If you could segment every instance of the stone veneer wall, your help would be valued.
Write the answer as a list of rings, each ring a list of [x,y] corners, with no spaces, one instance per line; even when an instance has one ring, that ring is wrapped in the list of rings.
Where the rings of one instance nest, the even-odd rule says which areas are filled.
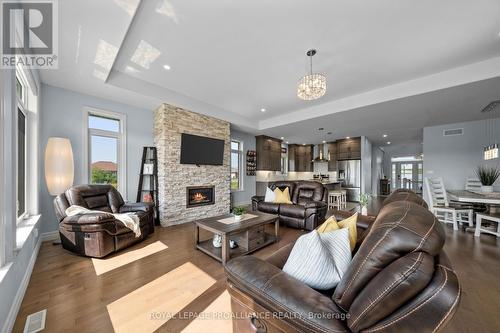
[[[163,104],[154,112],[154,141],[158,154],[159,209],[161,225],[165,226],[193,221],[197,219],[229,213],[230,209],[230,124],[225,121],[185,110],[169,104]],[[223,166],[202,165],[198,167],[194,165],[180,164],[181,133],[210,137],[225,140]],[[190,208],[186,208],[186,186],[215,186],[215,204]]]

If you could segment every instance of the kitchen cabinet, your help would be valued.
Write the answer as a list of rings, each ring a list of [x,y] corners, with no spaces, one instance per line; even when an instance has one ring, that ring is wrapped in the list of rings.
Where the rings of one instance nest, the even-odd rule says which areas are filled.
[[[289,171],[300,172],[309,172],[313,171],[313,166],[312,162],[313,154],[313,145],[294,145],[288,145],[289,157]]]
[[[361,138],[352,138],[348,139],[337,140],[337,160],[341,160],[360,159],[361,157]]]
[[[257,156],[256,169],[263,171],[281,171],[281,140],[267,136],[262,135],[260,136],[256,136],[256,150]]]
[[[331,142],[329,143],[328,144],[329,159],[328,164],[328,171],[337,171],[337,154],[338,156],[337,142]]]

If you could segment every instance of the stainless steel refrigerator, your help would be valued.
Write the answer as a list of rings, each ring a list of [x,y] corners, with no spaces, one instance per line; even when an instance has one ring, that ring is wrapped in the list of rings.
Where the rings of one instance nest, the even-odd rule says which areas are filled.
[[[361,160],[343,160],[338,162],[338,177],[342,184],[342,188],[347,191],[347,201],[359,202],[360,197],[361,183]]]

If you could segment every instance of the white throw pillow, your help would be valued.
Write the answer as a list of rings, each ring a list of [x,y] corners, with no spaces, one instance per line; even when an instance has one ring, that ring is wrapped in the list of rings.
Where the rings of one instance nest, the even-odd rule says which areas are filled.
[[[298,238],[283,268],[283,271],[309,286],[315,289],[322,290],[326,290],[331,289],[337,286],[347,269],[352,258],[350,247],[348,227],[321,234],[315,230]]]
[[[267,202],[273,203],[275,200],[275,196],[276,198],[274,191],[273,191],[268,187],[267,187],[264,201]]]

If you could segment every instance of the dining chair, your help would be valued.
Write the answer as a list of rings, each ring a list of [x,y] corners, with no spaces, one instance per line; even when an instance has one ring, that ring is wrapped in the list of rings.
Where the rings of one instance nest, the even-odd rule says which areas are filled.
[[[471,177],[470,177],[466,179],[465,188],[465,190],[473,192],[481,192],[481,187],[482,185],[479,179]]]
[[[429,195],[430,203],[429,208],[440,222],[445,223],[452,224],[454,230],[458,230],[458,225],[466,223],[471,227],[473,227],[473,221],[474,213],[472,207],[468,206],[465,206],[449,202],[446,190],[444,186],[443,179],[440,177],[425,177],[424,182]]]

